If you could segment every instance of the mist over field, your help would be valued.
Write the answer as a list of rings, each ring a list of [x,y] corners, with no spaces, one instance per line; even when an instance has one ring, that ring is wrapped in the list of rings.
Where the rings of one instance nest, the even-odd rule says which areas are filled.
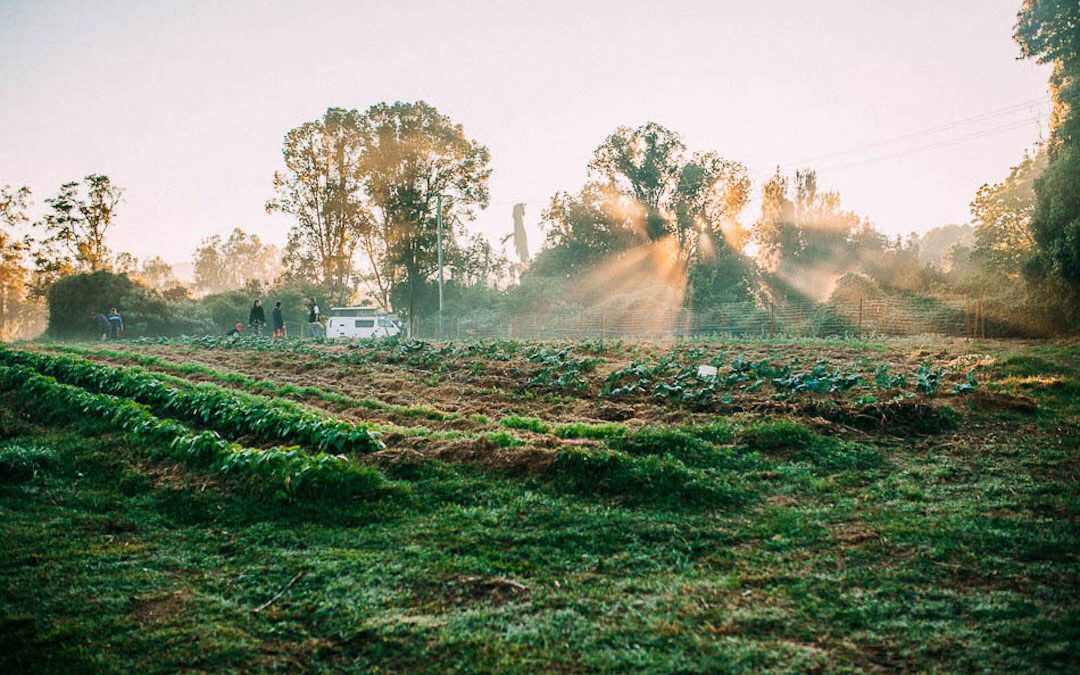
[[[1080,4],[1075,0],[652,2],[646,0],[250,3],[10,0],[0,9],[0,434],[0,672],[1080,672],[1080,481]]]

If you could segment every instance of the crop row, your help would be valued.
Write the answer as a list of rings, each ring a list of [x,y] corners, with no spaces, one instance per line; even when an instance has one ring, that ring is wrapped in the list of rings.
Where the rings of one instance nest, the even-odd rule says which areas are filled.
[[[345,458],[321,452],[312,454],[297,447],[248,448],[226,440],[212,431],[194,433],[180,422],[155,416],[147,406],[125,398],[89,391],[77,386],[58,382],[56,378],[40,374],[26,366],[0,366],[0,389],[6,390],[16,403],[26,409],[34,411],[39,419],[97,422],[126,432],[148,447],[153,458],[169,458],[274,488],[282,494],[290,497],[302,494],[338,495],[372,493],[386,488],[389,484],[378,469],[359,465]]]
[[[233,371],[225,371],[198,363],[174,361],[150,354],[133,351],[83,347],[64,344],[55,344],[47,347],[50,351],[62,352],[82,356],[101,356],[130,361],[145,367],[185,375],[197,374],[252,393],[268,395],[274,397],[309,397],[349,407],[360,407],[410,417],[416,417],[438,421],[455,419],[457,415],[426,406],[408,406],[389,403],[372,397],[358,398],[308,385],[298,386],[265,379],[256,379]]]
[[[368,424],[346,422],[281,401],[243,394],[212,385],[201,385],[184,388],[169,386],[158,377],[141,370],[103,366],[78,358],[0,349],[0,363],[28,366],[41,373],[52,376],[62,382],[76,385],[93,391],[132,399],[169,415],[192,421],[226,435],[244,435],[271,442],[284,442],[305,446],[326,452],[370,452],[383,448],[377,429]]]

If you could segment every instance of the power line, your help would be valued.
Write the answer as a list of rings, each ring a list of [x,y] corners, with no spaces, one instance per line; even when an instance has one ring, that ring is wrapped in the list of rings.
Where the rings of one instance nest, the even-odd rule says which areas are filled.
[[[888,154],[831,166],[826,166],[817,170],[821,172],[834,171],[861,166],[885,160],[943,147],[948,147],[965,143],[1005,131],[1023,127],[1039,120],[1039,115],[993,127],[983,129],[955,138],[942,140]]]
[[[1038,98],[974,115],[950,122],[929,127],[880,141],[860,145],[844,150],[828,153],[796,162],[795,165],[807,165],[825,159],[833,158],[887,146],[925,136],[939,133],[963,126],[988,121],[995,118],[1026,111],[1037,105],[1048,103],[1050,100],[1048,96]]]

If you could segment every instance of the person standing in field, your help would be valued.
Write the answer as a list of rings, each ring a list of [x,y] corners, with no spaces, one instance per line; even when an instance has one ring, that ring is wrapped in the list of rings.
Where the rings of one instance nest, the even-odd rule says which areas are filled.
[[[96,316],[97,333],[100,341],[105,341],[111,332],[110,323],[103,312],[98,312]]]
[[[322,332],[320,309],[314,298],[309,300],[308,309],[308,336],[313,338],[320,337]]]
[[[265,313],[260,300],[256,299],[253,303],[252,307],[249,313],[249,319],[248,323],[253,335],[261,335],[261,331],[266,322]]]
[[[110,339],[120,339],[124,329],[122,317],[115,307],[112,307],[108,315],[107,319],[109,326],[109,333]]]
[[[272,313],[273,330],[272,337],[275,338],[280,338],[284,336],[285,328],[281,306],[281,301],[276,301]]]

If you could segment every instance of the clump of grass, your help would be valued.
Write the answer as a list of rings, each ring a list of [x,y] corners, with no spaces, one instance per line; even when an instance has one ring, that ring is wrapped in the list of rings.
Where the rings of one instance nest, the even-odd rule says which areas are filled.
[[[485,433],[483,438],[503,448],[519,447],[525,444],[525,441],[517,436],[505,430]]]
[[[731,442],[734,437],[734,433],[729,424],[722,420],[718,419],[703,425],[685,428],[687,432],[698,438],[714,444],[723,444]]]
[[[882,461],[881,452],[871,447],[820,435],[800,424],[788,420],[779,419],[757,421],[748,426],[741,435],[741,441],[749,448],[766,453],[782,454],[794,461],[805,461],[824,471],[865,470],[879,465]]]
[[[803,425],[789,420],[782,419],[756,420],[746,427],[740,435],[740,441],[749,448],[766,453],[770,453],[803,450],[823,438]]]
[[[23,482],[31,480],[39,473],[59,463],[59,457],[55,450],[44,446],[14,442],[0,446],[0,480],[8,482]]]
[[[485,415],[481,414],[474,414],[469,416],[468,420],[480,426],[488,426],[491,422],[489,417]]]
[[[734,505],[747,501],[751,496],[748,490],[733,484],[729,479],[717,477],[689,467],[671,455],[635,457],[614,450],[576,447],[559,450],[551,467],[557,479],[578,492],[618,497],[629,503],[649,504],[711,506]]]
[[[654,426],[645,426],[634,432],[609,439],[608,444],[611,448],[634,456],[669,455],[691,466],[704,467],[716,466],[722,462],[723,456],[714,445],[682,429],[670,427]]]
[[[1071,370],[1038,356],[1030,355],[1012,355],[1001,361],[1000,365],[1005,375],[1019,377],[1027,377],[1054,374],[1064,374]]]
[[[533,417],[520,416],[515,414],[511,414],[502,418],[499,423],[500,425],[508,428],[531,431],[536,433],[545,434],[551,431],[551,425],[548,424],[537,418]]]
[[[554,433],[561,438],[572,439],[577,439],[581,438],[602,440],[627,434],[627,428],[622,424],[610,422],[604,423],[591,423],[575,422],[557,425],[554,429]]]

